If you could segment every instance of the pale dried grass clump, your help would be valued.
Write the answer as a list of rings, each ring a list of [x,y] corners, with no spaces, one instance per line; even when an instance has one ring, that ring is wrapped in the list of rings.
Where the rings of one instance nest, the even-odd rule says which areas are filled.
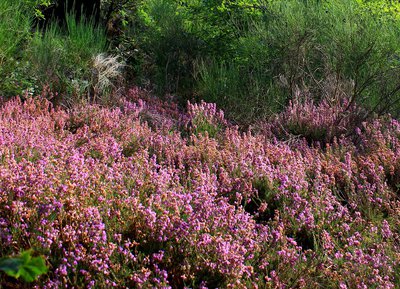
[[[122,72],[125,65],[118,56],[110,55],[104,54],[106,53],[102,53],[95,56],[93,60],[93,84],[94,94],[95,98],[102,98],[107,96],[121,83],[122,79]]]

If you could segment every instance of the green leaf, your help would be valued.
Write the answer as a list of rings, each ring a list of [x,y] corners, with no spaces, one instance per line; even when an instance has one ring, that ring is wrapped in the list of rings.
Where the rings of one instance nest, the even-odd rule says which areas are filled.
[[[42,256],[36,257],[31,256],[32,250],[27,251],[23,252],[18,257],[12,258],[5,258],[0,261],[0,270],[4,271],[8,275],[12,277],[17,278],[21,277],[24,281],[29,282],[36,280],[38,276],[47,272],[48,269],[45,263],[45,261]]]
[[[23,260],[22,260],[19,258],[8,258],[0,261],[0,270],[4,271],[7,275],[17,278],[19,277],[19,269],[23,264]]]

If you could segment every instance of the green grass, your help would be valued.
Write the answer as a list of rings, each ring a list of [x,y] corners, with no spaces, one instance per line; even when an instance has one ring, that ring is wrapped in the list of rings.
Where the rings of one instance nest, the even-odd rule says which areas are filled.
[[[25,12],[25,6],[20,1],[2,0],[0,4],[0,79],[3,79],[0,83],[0,95],[3,96],[9,93],[16,93],[24,80],[21,76],[26,67],[26,63],[20,58],[22,57],[21,52],[26,46],[29,40],[29,36],[31,21],[30,17]]]
[[[56,24],[51,24],[44,33],[36,32],[33,37],[31,44],[25,52],[25,56],[30,62],[32,66],[32,73],[37,78],[38,86],[49,84],[52,90],[59,92],[65,98],[69,98],[70,102],[78,101],[83,95],[87,95],[92,87],[92,71],[91,69],[94,57],[98,54],[106,50],[106,46],[107,40],[104,31],[94,26],[91,22],[82,21],[76,22],[74,15],[67,15],[66,28],[60,27]]]
[[[83,95],[88,96],[93,89],[95,79],[92,67],[95,56],[107,50],[107,39],[104,30],[95,26],[91,20],[84,19],[76,22],[74,14],[66,15],[66,27],[59,27],[57,23],[51,23],[45,31],[32,32],[32,22],[37,11],[33,8],[36,2],[3,0],[0,4],[0,53],[0,96],[11,97],[18,94],[23,95],[27,93],[34,95],[40,94],[43,86],[49,86],[52,91],[56,91],[61,98],[69,103],[79,101]]]

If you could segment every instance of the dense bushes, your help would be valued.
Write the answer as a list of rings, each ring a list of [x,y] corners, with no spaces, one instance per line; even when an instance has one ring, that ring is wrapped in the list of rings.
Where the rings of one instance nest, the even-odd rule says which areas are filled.
[[[340,89],[353,101],[363,104],[369,111],[398,113],[399,97],[398,22],[392,13],[377,13],[376,6],[351,0],[341,1],[270,1],[250,2],[212,1],[187,2],[183,1],[143,1],[139,8],[139,16],[144,29],[138,29],[138,45],[146,57],[142,61],[143,69],[139,69],[146,79],[150,78],[152,85],[162,91],[174,92],[187,97],[196,97],[215,102],[226,108],[228,117],[247,122],[265,116],[282,109],[299,89],[310,91],[317,102],[333,91]]]
[[[236,48],[232,42],[237,38],[237,34],[243,29],[237,30],[241,23],[246,24],[253,12],[245,7],[254,1],[247,1],[242,2],[231,1],[142,1],[138,8],[138,19],[136,23],[140,27],[134,37],[138,38],[138,45],[145,57],[141,62],[145,69],[139,68],[139,75],[145,80],[150,77],[152,86],[162,92],[173,92],[187,97],[191,97],[196,94],[197,84],[195,80],[199,64],[203,60],[210,58],[229,59]],[[232,17],[238,20],[237,25],[232,25]]]
[[[62,99],[70,103],[83,98],[99,99],[102,93],[106,93],[107,98],[115,83],[115,75],[109,77],[109,87],[101,93],[96,90],[96,68],[94,63],[97,55],[102,52],[112,53],[115,66],[112,71],[120,70],[124,61],[127,65],[125,71],[128,79],[162,94],[176,94],[183,105],[188,100],[207,100],[225,108],[228,118],[247,124],[282,110],[299,91],[312,97],[317,102],[326,98],[335,98],[337,94],[345,94],[351,103],[357,103],[366,109],[365,117],[375,113],[390,112],[395,115],[399,112],[400,101],[398,25],[400,20],[395,13],[398,5],[391,2],[351,0],[307,1],[250,0],[244,1],[121,1],[102,1],[102,28],[95,27],[90,21],[77,21],[72,14],[67,17],[68,29],[59,28],[56,23],[50,24],[46,32],[30,32],[32,16],[26,13],[27,8],[44,1],[2,2],[1,14],[9,18],[11,9],[19,16],[9,20],[13,29],[3,25],[0,31],[1,58],[2,66],[0,72],[4,80],[0,86],[0,93],[7,96],[37,92],[46,83],[63,95]],[[106,45],[106,29],[108,33],[108,49]],[[8,39],[17,39],[12,44]]]
[[[0,95],[3,95],[7,92],[13,95],[20,92],[18,90],[20,86],[26,85],[25,80],[25,75],[28,65],[25,61],[21,59],[21,52],[26,46],[27,39],[29,39],[30,19],[25,10],[22,2],[18,1],[5,0],[0,2],[0,76],[1,80],[0,85]]]

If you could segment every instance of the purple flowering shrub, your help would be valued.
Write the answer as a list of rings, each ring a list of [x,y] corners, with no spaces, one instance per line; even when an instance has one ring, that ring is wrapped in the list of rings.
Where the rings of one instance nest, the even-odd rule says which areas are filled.
[[[311,96],[306,93],[301,93],[298,91],[294,98],[288,104],[284,111],[272,118],[270,122],[263,125],[281,139],[286,139],[296,137],[300,137],[305,139],[310,143],[316,142],[325,143],[333,142],[334,138],[338,138],[342,135],[351,135],[356,127],[360,124],[363,117],[363,110],[355,104],[351,99],[344,95],[338,95],[330,99],[326,96],[319,102],[314,102]]]
[[[0,110],[0,256],[12,256],[23,250],[32,249],[45,257],[49,272],[33,283],[35,288],[364,288],[397,288],[400,281],[400,192],[400,125],[396,120],[386,117],[363,123],[351,137],[343,137],[321,148],[310,146],[304,141],[291,146],[261,134],[244,133],[227,122],[214,104],[188,104],[187,112],[181,112],[173,105],[158,101],[133,89],[119,107],[113,109],[90,105],[66,111],[54,108],[44,99],[13,100],[3,105]],[[0,284],[8,284],[8,276],[0,275]],[[14,281],[15,288],[25,286],[22,281]]]

